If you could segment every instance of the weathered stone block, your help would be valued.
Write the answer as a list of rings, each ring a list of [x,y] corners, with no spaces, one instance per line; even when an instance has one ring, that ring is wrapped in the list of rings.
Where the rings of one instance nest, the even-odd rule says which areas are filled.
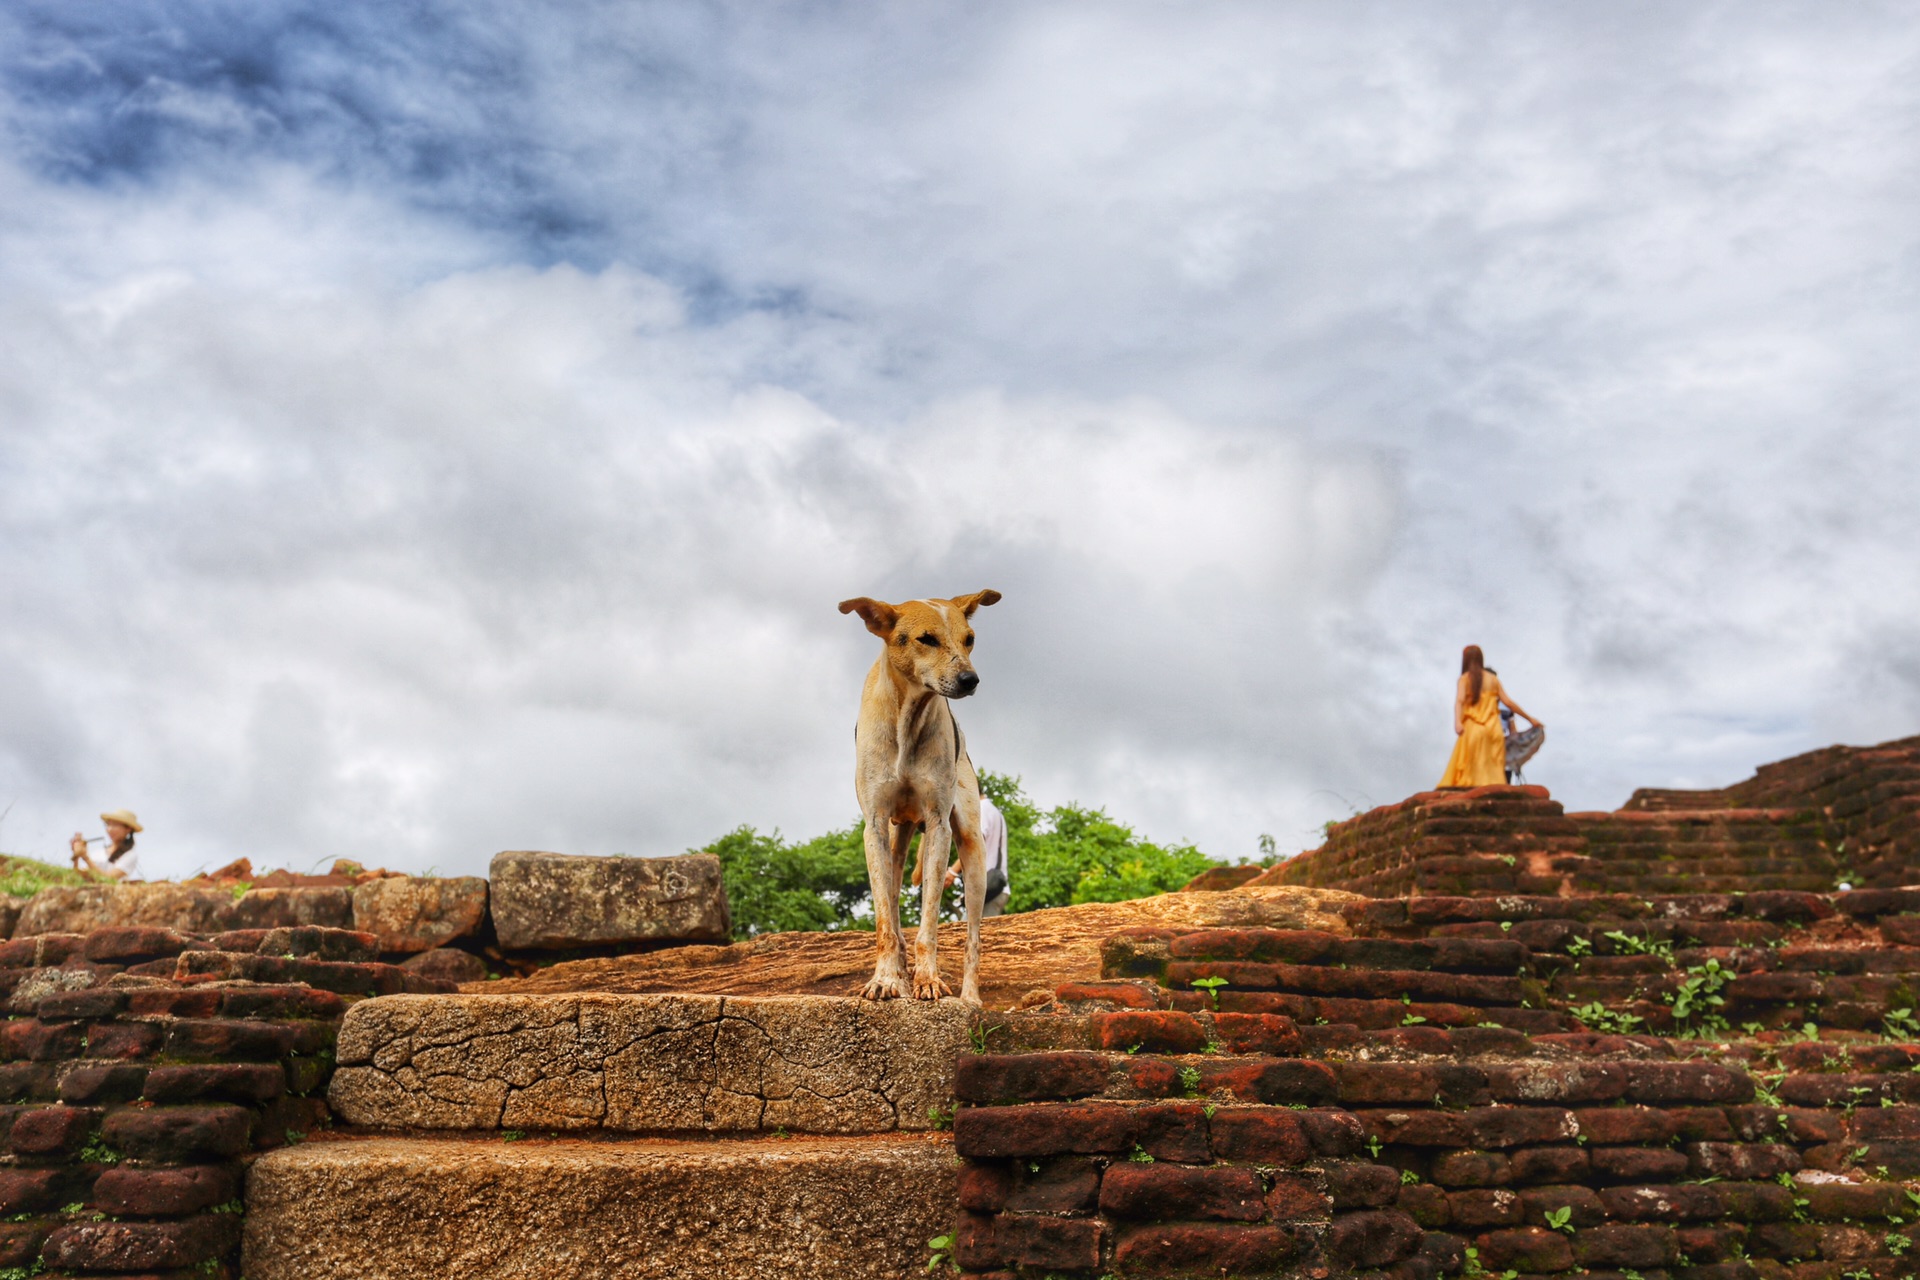
[[[158,882],[127,885],[52,886],[36,893],[22,913],[13,933],[17,939],[50,933],[86,934],[101,928],[117,926],[145,926],[194,933],[215,933],[234,927],[235,904],[229,892]]]
[[[760,1130],[853,1134],[934,1127],[933,1110],[952,1108],[955,1064],[968,1044],[969,1007],[955,1000],[932,1003],[820,997],[730,998],[703,996],[474,996],[393,996],[364,1001],[349,1009],[339,1037],[330,1100],[344,1120],[379,1127],[749,1131]]]
[[[604,1280],[635,1273],[636,1259],[689,1276],[763,1276],[794,1280],[892,1280],[926,1271],[925,1241],[953,1227],[957,1172],[949,1147],[917,1138],[803,1139],[765,1143],[470,1143],[390,1139],[302,1145],[268,1153],[252,1166],[248,1180],[244,1273],[252,1280],[308,1280],[319,1275],[350,1275],[362,1280],[418,1280],[422,1277],[536,1274]]]
[[[479,877],[430,878],[397,876],[368,881],[353,890],[353,929],[374,936],[379,950],[387,952],[423,952],[478,932],[487,914],[488,883]]]
[[[511,949],[559,949],[613,943],[661,941],[726,943],[732,931],[719,859],[706,854],[666,858],[596,858],[534,852],[503,852],[494,857],[491,867],[493,921],[501,946]]]

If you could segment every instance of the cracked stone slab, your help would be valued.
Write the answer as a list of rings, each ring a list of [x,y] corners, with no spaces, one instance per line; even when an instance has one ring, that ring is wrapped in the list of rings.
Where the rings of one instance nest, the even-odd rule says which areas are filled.
[[[243,1272],[254,1280],[315,1280],[320,1276],[358,1280],[686,1280],[893,1280],[926,1271],[925,1241],[950,1229],[958,1173],[950,1144],[933,1135],[692,1142],[385,1138],[308,1143],[267,1153],[252,1165],[247,1181]]]
[[[351,1007],[339,1035],[329,1101],[335,1113],[351,1124],[379,1128],[441,1129],[602,1130],[643,1133],[784,1131],[820,1134],[867,1134],[930,1129],[934,1110],[951,1110],[957,1057],[969,1047],[970,1008],[957,1001],[921,1002],[802,996],[754,998],[676,995],[486,995],[382,996]]]

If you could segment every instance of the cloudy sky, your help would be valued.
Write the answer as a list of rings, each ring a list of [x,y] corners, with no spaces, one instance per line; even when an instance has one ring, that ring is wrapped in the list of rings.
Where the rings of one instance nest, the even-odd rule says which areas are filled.
[[[302,869],[340,855],[409,870],[478,871],[497,849],[675,853],[743,822],[805,835],[852,819],[850,723],[875,643],[835,602],[1001,589],[979,620],[981,693],[960,709],[977,762],[1222,857],[1312,845],[1318,823],[1432,785],[1451,747],[1448,701],[1461,644],[1478,641],[1550,738],[1532,773],[1572,808],[1616,807],[1636,785],[1719,785],[1803,749],[1920,733],[1920,25],[1910,4],[704,4],[15,1],[0,9],[0,585],[0,849],[51,857],[104,806],[138,810],[151,872],[180,873],[240,855]]]

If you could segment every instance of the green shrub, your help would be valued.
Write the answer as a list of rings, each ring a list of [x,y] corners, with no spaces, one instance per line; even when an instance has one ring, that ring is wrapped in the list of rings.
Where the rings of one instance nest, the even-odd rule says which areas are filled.
[[[43,888],[53,886],[76,885],[89,883],[84,877],[72,869],[29,858],[0,854],[0,893],[21,897],[29,897]]]
[[[1017,777],[981,771],[981,788],[1006,817],[1009,835],[1010,913],[1087,902],[1129,900],[1175,890],[1217,863],[1189,845],[1161,846],[1142,839],[1101,811],[1069,803],[1044,812],[1027,798]],[[872,929],[872,911],[864,849],[864,821],[802,842],[787,842],[778,831],[765,835],[744,824],[705,848],[720,858],[737,940],[776,931]],[[902,902],[902,926],[912,928],[920,919],[917,894]],[[946,896],[945,917],[959,918],[958,890]],[[908,877],[918,853],[918,837],[909,850]]]

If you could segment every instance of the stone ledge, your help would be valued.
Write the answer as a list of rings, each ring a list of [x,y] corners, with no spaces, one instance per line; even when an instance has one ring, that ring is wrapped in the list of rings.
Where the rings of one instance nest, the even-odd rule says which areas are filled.
[[[808,1133],[857,1134],[932,1128],[930,1109],[953,1107],[955,1061],[967,1046],[972,1010],[956,1000],[929,1003],[803,996],[759,998],[665,995],[464,995],[427,997],[387,996],[355,1004],[342,1029],[329,1102],[347,1123],[380,1128],[750,1132],[777,1129]]]
[[[250,1280],[310,1280],[322,1276],[352,1276],[359,1280],[453,1280],[567,1276],[572,1280],[692,1280],[696,1277],[781,1277],[787,1280],[890,1280],[926,1270],[925,1241],[951,1228],[958,1173],[951,1146],[938,1139],[893,1137],[712,1142],[518,1142],[405,1139],[317,1142],[268,1154],[248,1174],[244,1269]]]

